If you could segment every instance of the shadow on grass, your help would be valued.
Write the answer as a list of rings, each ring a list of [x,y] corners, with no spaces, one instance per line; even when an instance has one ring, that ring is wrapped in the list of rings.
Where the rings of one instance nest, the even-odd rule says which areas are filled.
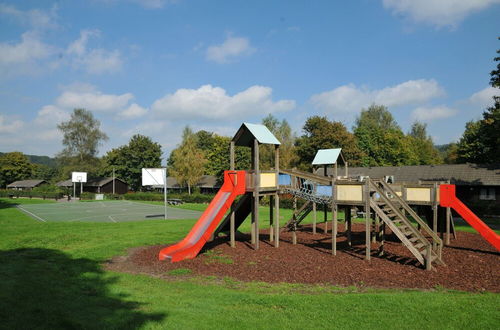
[[[154,314],[141,311],[143,303],[133,301],[125,294],[112,293],[110,286],[117,280],[104,274],[97,262],[87,259],[73,259],[60,251],[40,248],[25,248],[4,251],[0,251],[0,312],[1,328],[14,329],[104,329],[120,328],[133,329],[143,326],[146,322],[163,320],[167,314]]]
[[[14,201],[15,200],[10,200],[0,199],[0,209],[3,209],[17,207],[15,206],[19,204]]]

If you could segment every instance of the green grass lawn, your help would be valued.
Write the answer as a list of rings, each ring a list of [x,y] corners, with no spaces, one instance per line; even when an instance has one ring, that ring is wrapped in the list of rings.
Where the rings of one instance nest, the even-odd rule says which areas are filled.
[[[113,223],[42,223],[27,216],[11,206],[12,201],[0,199],[0,328],[13,329],[22,328],[41,329],[78,328],[213,329],[238,328],[280,328],[284,329],[323,328],[369,329],[396,328],[422,329],[455,328],[496,329],[500,323],[500,295],[491,293],[475,294],[440,290],[432,291],[365,290],[353,288],[344,289],[327,286],[306,286],[286,284],[271,285],[260,283],[243,284],[230,279],[219,281],[208,279],[182,279],[182,275],[172,273],[172,282],[144,275],[133,275],[104,271],[101,264],[113,256],[123,254],[129,248],[138,246],[171,243],[180,239],[189,231],[195,220],[148,221]],[[34,203],[42,201],[19,199],[19,203]]]

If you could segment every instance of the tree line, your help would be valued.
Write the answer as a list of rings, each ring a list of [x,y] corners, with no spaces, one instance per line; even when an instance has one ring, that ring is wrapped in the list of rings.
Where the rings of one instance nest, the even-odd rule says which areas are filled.
[[[377,103],[361,110],[350,131],[341,121],[331,120],[324,116],[311,116],[305,121],[300,137],[293,131],[286,119],[280,120],[270,114],[260,121],[280,140],[280,167],[285,168],[297,168],[311,171],[311,163],[318,149],[341,148],[350,166],[391,166],[465,163],[469,162],[483,164],[500,163],[500,96],[493,96],[494,104],[485,110],[480,120],[467,122],[463,133],[458,142],[436,147],[428,133],[426,124],[416,121],[405,134],[387,107]],[[149,137],[138,134],[134,135],[127,144],[111,150],[101,157],[97,156],[99,146],[109,138],[100,128],[100,123],[89,110],[75,108],[69,120],[58,125],[59,130],[63,133],[63,149],[56,157],[56,166],[34,164],[20,152],[0,154],[0,188],[14,181],[30,178],[42,179],[53,182],[70,178],[72,171],[87,171],[90,177],[115,175],[128,183],[132,190],[141,190],[141,168],[161,167],[162,152],[161,145]],[[187,125],[183,131],[181,143],[171,152],[167,160],[168,173],[190,192],[203,175],[215,175],[220,182],[224,170],[229,169],[229,149],[231,138],[204,130],[195,132]],[[251,165],[250,148],[236,147],[236,169],[249,169]],[[270,146],[263,146],[260,151],[261,169],[271,169],[274,163],[274,149]],[[500,55],[493,60],[499,62],[490,74],[490,85],[500,90]]]

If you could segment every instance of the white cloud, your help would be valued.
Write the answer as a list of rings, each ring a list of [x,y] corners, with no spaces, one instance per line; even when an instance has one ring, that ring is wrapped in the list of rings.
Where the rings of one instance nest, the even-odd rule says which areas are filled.
[[[494,4],[500,3],[500,0],[383,0],[383,4],[385,8],[391,10],[393,14],[409,18],[415,22],[420,23],[425,23],[441,27],[448,26],[455,27],[469,15],[482,10]]]
[[[484,89],[473,94],[468,100],[471,104],[478,107],[483,110],[492,105],[493,105],[494,101],[493,100],[493,96],[500,96],[500,89],[491,87],[486,87]]]
[[[123,109],[129,102],[134,97],[132,93],[127,93],[119,95],[109,94],[104,94],[99,91],[96,90],[92,91],[87,91],[83,92],[77,91],[65,91],[56,99],[56,106],[67,109],[82,108],[92,111],[114,112]]]
[[[397,85],[375,90],[371,90],[365,87],[357,88],[354,84],[344,85],[329,91],[313,95],[310,100],[315,107],[329,113],[336,114],[341,114],[356,113],[373,103],[379,104],[392,107],[423,103],[431,99],[444,95],[444,91],[435,80],[419,79],[421,80],[410,80]]]
[[[39,9],[31,9],[26,11],[20,10],[15,7],[11,5],[5,4],[0,4],[0,15],[13,18],[18,22],[24,25],[30,26],[32,28],[40,30],[47,29],[58,28],[57,19],[57,6],[53,6],[50,10],[47,11]]]
[[[120,113],[120,117],[124,119],[133,119],[143,117],[147,114],[148,110],[147,109],[142,107],[135,103],[133,103],[126,109]]]
[[[19,120],[14,120],[8,123],[5,117],[6,116],[0,115],[0,134],[8,134],[19,133],[18,131],[24,126],[24,122],[23,122]]]
[[[69,45],[66,51],[72,58],[72,62],[74,66],[84,68],[87,72],[92,74],[113,73],[121,70],[123,64],[123,60],[121,54],[118,50],[108,50],[101,48],[89,49],[88,44],[90,39],[100,37],[101,33],[98,29],[92,30],[82,30],[80,33],[80,37]]]
[[[250,46],[250,41],[246,38],[240,37],[236,37],[228,36],[222,44],[218,45],[211,46],[207,48],[206,56],[207,60],[212,61],[219,63],[225,63],[229,62],[239,56],[247,56],[252,54],[256,50]]]
[[[197,89],[180,89],[172,94],[168,94],[154,102],[151,109],[158,115],[165,116],[172,119],[177,119],[181,118],[190,119],[225,119],[229,118],[236,119],[243,118],[250,115],[261,115],[265,114],[291,110],[295,107],[295,101],[291,100],[282,100],[274,102],[271,97],[272,93],[272,88],[261,86],[253,86],[233,96],[228,95],[223,88],[205,85]]]
[[[27,63],[42,59],[46,59],[54,53],[54,49],[53,47],[42,42],[36,32],[30,31],[32,32],[26,32],[22,34],[20,42],[16,44],[8,43],[0,43],[0,64],[6,65]]]
[[[38,112],[35,122],[38,125],[51,125],[55,123],[59,123],[66,120],[70,119],[70,114],[66,111],[56,106],[52,105],[46,105],[41,108]]]
[[[419,107],[412,111],[411,116],[412,120],[416,120],[424,122],[428,122],[433,121],[438,119],[442,119],[451,117],[457,114],[457,110],[441,105],[443,106],[427,107]]]

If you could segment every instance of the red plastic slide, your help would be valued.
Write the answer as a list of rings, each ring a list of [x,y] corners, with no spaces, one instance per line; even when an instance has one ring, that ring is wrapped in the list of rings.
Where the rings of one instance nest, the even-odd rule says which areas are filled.
[[[245,171],[224,171],[224,182],[221,188],[197,222],[186,237],[180,242],[174,245],[162,249],[159,254],[159,260],[164,260],[169,259],[173,262],[195,258],[207,241],[208,241],[226,212],[231,206],[237,196],[245,193]]]
[[[500,235],[497,234],[482,221],[464,204],[456,197],[455,192],[455,185],[446,184],[442,184],[440,187],[440,205],[443,207],[449,207],[453,209],[493,246],[500,252]]]

